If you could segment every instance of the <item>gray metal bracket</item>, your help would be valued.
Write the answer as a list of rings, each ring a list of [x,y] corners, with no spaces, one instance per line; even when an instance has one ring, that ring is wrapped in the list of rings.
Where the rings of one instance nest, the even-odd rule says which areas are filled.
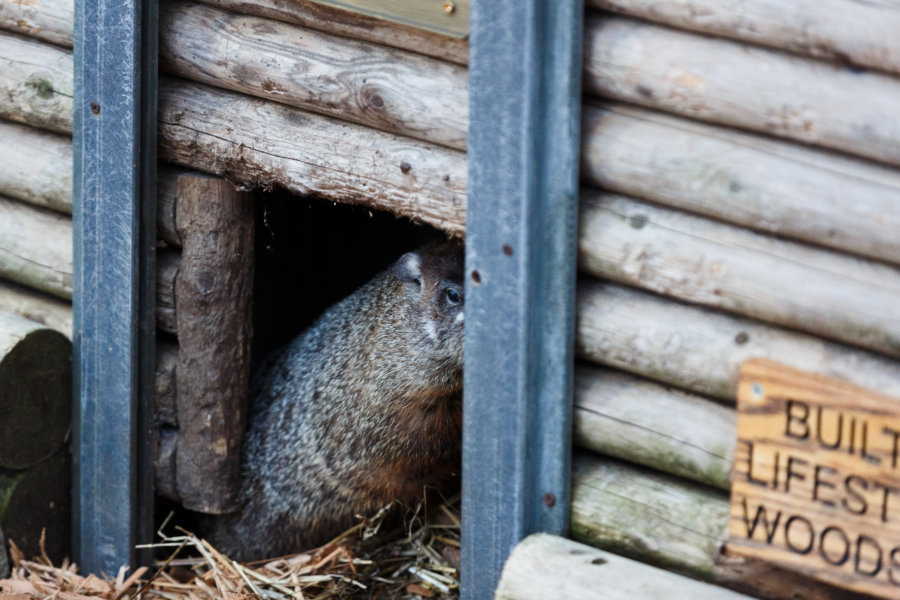
[[[74,201],[74,389],[73,442],[73,552],[82,571],[115,575],[121,565],[137,566],[135,544],[149,539],[152,522],[152,486],[148,447],[154,364],[154,255],[155,223],[157,0],[76,0],[75,14]]]
[[[476,0],[472,6],[470,44],[470,109],[466,271],[466,327],[464,392],[462,546],[462,593],[464,600],[491,598],[506,559],[518,540],[535,531],[567,534],[570,505],[571,424],[573,389],[575,285],[583,20],[583,0]]]

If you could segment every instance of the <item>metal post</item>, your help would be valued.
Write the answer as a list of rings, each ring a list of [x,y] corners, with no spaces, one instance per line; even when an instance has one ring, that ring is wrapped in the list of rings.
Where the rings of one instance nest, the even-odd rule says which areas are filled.
[[[75,319],[73,551],[82,571],[115,575],[120,565],[136,566],[135,544],[147,539],[151,530],[152,494],[147,446],[154,359],[154,258],[155,223],[156,0],[76,0],[74,62],[75,66],[74,147],[75,154],[74,207],[75,270],[73,299]]]
[[[570,503],[571,422],[573,387],[577,196],[580,132],[583,0],[475,0],[471,17],[469,166],[464,401],[462,590],[464,600],[491,598],[507,556],[520,538],[537,531],[567,533]]]

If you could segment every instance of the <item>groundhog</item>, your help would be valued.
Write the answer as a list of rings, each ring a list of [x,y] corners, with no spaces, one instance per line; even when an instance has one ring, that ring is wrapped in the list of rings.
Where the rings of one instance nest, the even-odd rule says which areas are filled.
[[[239,512],[217,518],[210,533],[215,545],[234,559],[246,561],[292,553],[321,544],[357,522],[356,514],[370,515],[391,501],[414,507],[427,487],[445,488],[458,478],[461,446],[464,303],[463,288],[463,245],[457,241],[436,242],[402,256],[393,266],[328,310],[307,330],[266,361],[251,382],[249,423],[242,456],[242,486]]]

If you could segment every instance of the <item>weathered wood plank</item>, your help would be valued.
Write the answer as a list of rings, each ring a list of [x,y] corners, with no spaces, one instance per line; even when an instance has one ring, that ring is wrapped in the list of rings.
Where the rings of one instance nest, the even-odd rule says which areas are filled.
[[[364,40],[407,50],[464,65],[468,63],[468,39],[441,35],[411,26],[390,22],[363,14],[339,9],[310,0],[199,0],[206,4],[222,7],[233,11],[301,25],[350,38]]]
[[[613,284],[583,279],[579,287],[577,337],[577,351],[581,357],[692,391],[734,401],[740,363],[751,357],[769,358],[793,367],[837,378],[890,395],[900,396],[900,365],[897,361],[810,336],[765,325],[752,320],[724,315]]]
[[[313,114],[291,107],[197,84],[161,78],[159,93],[160,110],[159,129],[160,156],[165,160],[223,176],[248,188],[280,185],[300,195],[315,195],[324,199],[368,206],[427,223],[457,236],[464,233],[467,172],[465,153]]]
[[[846,591],[827,586],[796,573],[759,560],[733,556],[723,544],[727,530],[729,505],[725,493],[594,455],[576,453],[573,472],[572,534],[574,539],[619,554],[720,584],[760,598],[806,600],[846,600]]]
[[[71,339],[73,330],[73,316],[71,304],[53,297],[14,283],[0,279],[0,310],[10,313],[59,331]]]
[[[729,475],[734,458],[736,427],[735,411],[702,397],[671,388],[621,372],[580,363],[575,369],[574,441],[578,446],[724,489],[730,485]]]
[[[71,214],[72,210],[72,177],[73,159],[71,138],[31,127],[0,120],[0,166],[0,193],[8,197]]]
[[[900,80],[876,73],[854,71],[809,59],[720,39],[715,39],[665,28],[621,17],[594,17],[588,21],[585,51],[585,91],[704,120],[762,132],[894,164],[900,164],[900,124],[895,117],[896,106],[900,103]]]
[[[72,221],[68,216],[5,198],[0,197],[0,276],[28,287],[43,291],[65,299],[71,299],[73,266]]]
[[[632,600],[636,598],[681,598],[695,600],[749,600],[750,597],[732,592],[560,537],[542,533],[529,536],[518,544],[507,561],[494,600],[543,600],[549,598],[595,598],[600,589],[605,600]]]
[[[703,124],[621,104],[605,104],[599,107],[585,107],[581,174],[583,180],[611,190],[728,221],[746,228],[773,233],[900,264],[900,208],[900,174],[896,170],[794,144]]]
[[[701,305],[721,309],[900,357],[900,270],[885,265],[809,247],[617,195],[585,190],[582,196],[579,243],[580,267],[591,274]]]
[[[56,331],[9,313],[0,311],[0,468],[21,470],[32,467],[62,448],[66,443],[71,420],[72,374],[72,344],[67,337]]]
[[[232,509],[240,491],[240,454],[245,424],[252,332],[252,297],[254,262],[254,224],[252,195],[238,192],[224,179],[189,173],[178,178],[177,193],[177,214],[178,232],[183,243],[180,265],[176,278],[178,354],[176,395],[178,434],[175,459],[177,491],[183,505],[190,509],[208,513],[222,513]]]
[[[465,68],[415,54],[348,39],[266,19],[227,12],[192,2],[174,0],[166,3],[160,19],[160,56],[162,68],[182,77],[355,122],[385,131],[465,150],[468,124],[468,88]]]
[[[900,5],[889,2],[870,2],[863,0],[794,0],[790,2],[773,2],[766,0],[690,0],[675,2],[664,0],[587,0],[588,5],[684,29],[708,33],[834,61],[880,70],[900,72],[900,42],[896,33],[900,30]]]
[[[671,477],[631,467],[619,462],[591,455],[575,453],[573,467],[572,535],[574,539],[612,552],[710,580],[715,575],[715,558],[726,535],[729,517],[728,499],[723,492],[685,483]]]
[[[190,170],[165,163],[160,163],[157,170],[157,237],[162,240],[168,245],[180,247],[182,242],[177,229],[176,215],[177,197],[177,180],[179,175],[190,172]]]
[[[157,275],[156,296],[157,308],[156,313],[157,327],[166,333],[177,334],[176,306],[176,282],[181,260],[180,252],[172,249],[160,249],[157,254]]]
[[[0,28],[16,32],[67,48],[71,48],[73,44],[74,20],[74,0],[15,0],[0,2]]]
[[[46,129],[63,133],[72,133],[73,92],[73,61],[71,51],[12,34],[0,32],[0,117]]]

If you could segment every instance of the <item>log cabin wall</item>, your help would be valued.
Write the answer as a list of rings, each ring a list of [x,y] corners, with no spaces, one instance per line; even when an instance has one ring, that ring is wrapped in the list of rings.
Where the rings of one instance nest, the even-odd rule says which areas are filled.
[[[728,523],[728,486],[736,436],[734,403],[739,365],[749,357],[763,357],[895,395],[900,394],[900,355],[896,327],[900,317],[900,246],[896,233],[900,220],[900,133],[894,113],[900,102],[900,11],[894,6],[843,0],[776,5],[752,0],[737,2],[626,0],[588,0],[585,41],[582,195],[580,222],[576,389],[572,534],[575,539],[680,573],[766,598],[837,598],[845,592],[730,554],[724,544]]]

